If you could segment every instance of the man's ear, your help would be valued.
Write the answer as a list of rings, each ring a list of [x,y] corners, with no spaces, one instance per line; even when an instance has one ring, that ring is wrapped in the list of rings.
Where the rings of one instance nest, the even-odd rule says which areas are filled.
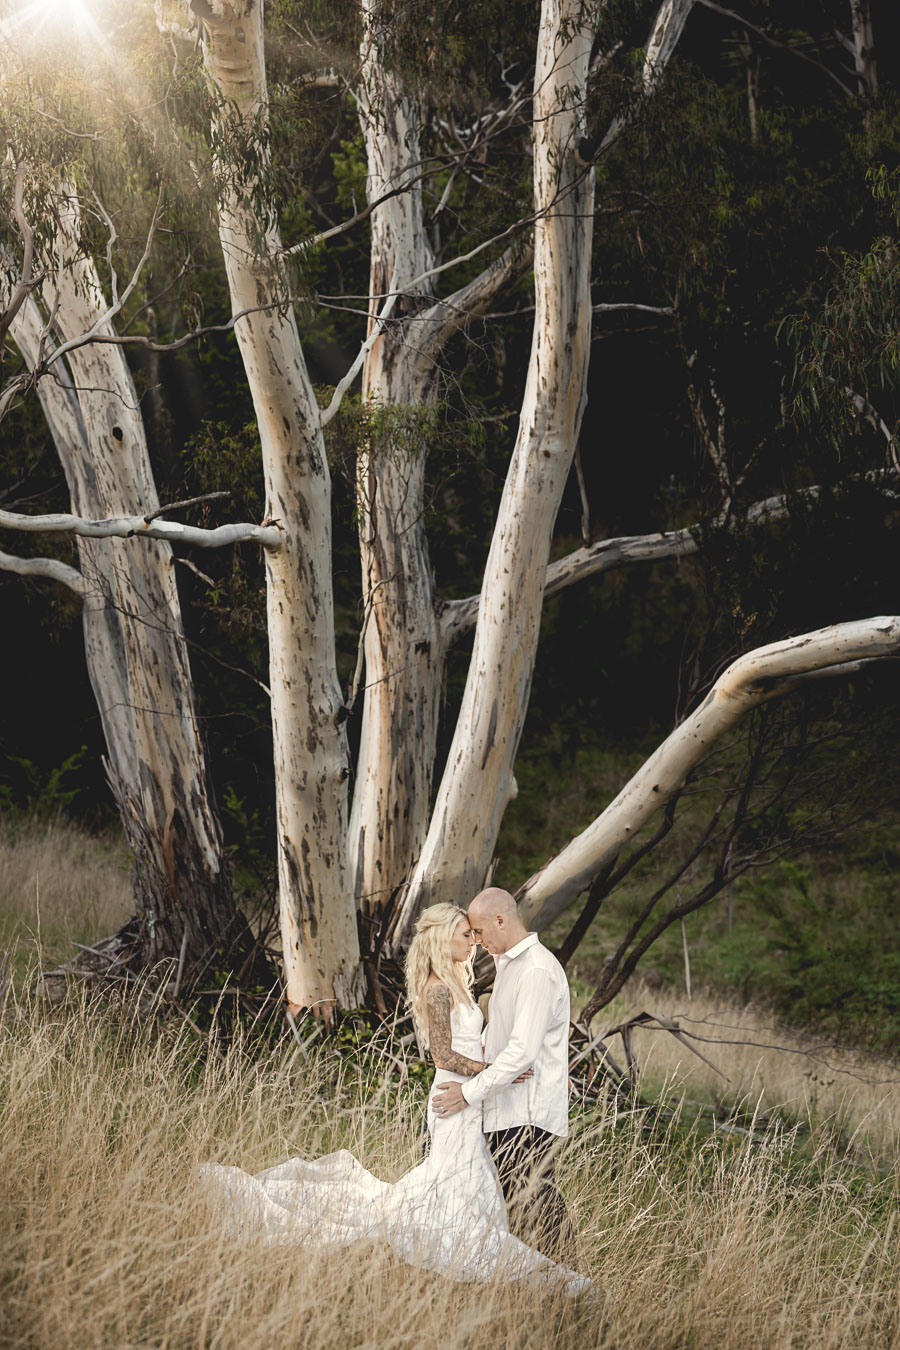
[[[505,923],[504,916],[501,914],[496,916],[496,922],[499,927],[503,927]]]

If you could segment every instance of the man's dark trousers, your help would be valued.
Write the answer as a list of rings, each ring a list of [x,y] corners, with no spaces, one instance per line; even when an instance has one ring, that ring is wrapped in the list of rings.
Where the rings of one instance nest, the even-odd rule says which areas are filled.
[[[511,1233],[553,1259],[570,1267],[576,1262],[576,1245],[574,1229],[562,1195],[556,1184],[554,1148],[558,1143],[557,1136],[537,1126],[518,1126],[487,1133],[487,1142],[497,1168],[508,1211]]]

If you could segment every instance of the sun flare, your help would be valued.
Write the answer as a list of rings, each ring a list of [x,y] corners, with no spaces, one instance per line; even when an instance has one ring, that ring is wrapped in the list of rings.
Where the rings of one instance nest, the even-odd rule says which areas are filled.
[[[69,37],[73,34],[89,34],[95,38],[101,35],[92,12],[90,0],[26,0],[26,3],[7,5],[3,17],[0,21],[0,32],[5,38],[15,35],[20,38],[27,35],[34,39],[46,39],[51,36]]]

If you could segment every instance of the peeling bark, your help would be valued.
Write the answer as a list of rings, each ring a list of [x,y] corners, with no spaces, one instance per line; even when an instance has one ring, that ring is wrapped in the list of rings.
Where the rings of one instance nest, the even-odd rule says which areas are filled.
[[[530,265],[531,250],[527,242],[507,250],[471,282],[446,299],[435,299],[428,275],[434,265],[423,218],[418,106],[383,58],[381,24],[391,21],[381,0],[365,0],[357,100],[367,156],[367,194],[371,209],[370,323],[390,288],[398,299],[386,330],[369,350],[363,371],[363,399],[383,423],[383,433],[359,450],[357,492],[365,614],[365,683],[361,743],[350,828],[350,857],[355,860],[353,889],[362,913],[377,915],[410,871],[424,844],[431,798],[440,702],[447,648],[440,614],[444,607],[436,595],[424,525],[427,446],[405,449],[400,428],[405,413],[435,406],[440,360],[449,340],[487,309],[495,296]]]
[[[193,700],[191,677],[169,544],[149,541],[136,549],[129,540],[79,537],[86,661],[107,744],[106,769],[132,853],[138,922],[129,929],[141,965],[184,954],[188,969],[202,967],[230,950],[233,961],[256,963],[252,933],[235,905]],[[74,510],[96,518],[159,507],[135,391],[121,348],[84,346],[68,353],[75,384],[61,359],[38,384],[38,393],[67,481]],[[93,262],[79,254],[77,203],[69,199],[60,210],[64,259],[58,289],[48,296],[56,312],[56,328],[63,340],[88,330],[106,307]],[[36,365],[44,322],[34,299],[30,296],[12,323],[11,334],[30,368]]]
[[[504,809],[515,792],[513,765],[527,707],[537,644],[544,582],[554,522],[573,457],[584,405],[591,318],[589,271],[593,209],[593,175],[576,161],[576,146],[583,136],[583,97],[593,36],[578,0],[544,0],[539,34],[534,87],[535,317],[532,349],[519,431],[505,485],[484,578],[470,668],[457,725],[426,840],[401,905],[392,937],[393,949],[402,946],[418,908],[441,898],[461,902],[480,888],[486,877]]]
[[[247,314],[234,325],[260,432],[268,517],[280,523],[282,547],[266,551],[271,704],[275,766],[280,908],[288,1002],[318,1008],[328,1017],[333,1006],[353,1007],[362,990],[356,918],[347,865],[348,753],[335,659],[331,556],[331,487],[318,408],[304,359],[293,311],[286,301],[281,307]],[[192,7],[200,20],[206,70],[219,100],[214,129],[225,136],[254,137],[267,102],[261,0],[195,0]],[[257,183],[235,180],[236,165],[224,166],[218,206],[219,232],[234,313],[278,301],[281,244],[276,225],[256,208]]]
[[[362,913],[376,914],[406,875],[424,840],[431,789],[444,654],[424,525],[425,452],[411,453],[391,418],[434,401],[434,361],[419,354],[418,341],[433,302],[430,285],[415,282],[432,264],[423,221],[418,109],[384,61],[381,46],[382,7],[378,0],[366,0],[362,8],[364,28],[357,99],[367,156],[367,197],[371,205],[405,182],[411,186],[374,207],[371,214],[370,324],[389,289],[400,296],[389,326],[369,351],[363,370],[363,400],[383,422],[383,431],[359,450],[357,492],[365,613],[365,685],[360,752],[350,829],[350,852],[355,861],[353,889]]]

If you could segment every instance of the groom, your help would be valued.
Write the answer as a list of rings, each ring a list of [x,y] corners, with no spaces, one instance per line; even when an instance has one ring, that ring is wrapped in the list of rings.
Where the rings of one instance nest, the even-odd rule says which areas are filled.
[[[570,1000],[567,978],[559,962],[522,923],[514,898],[504,890],[492,887],[476,895],[467,911],[473,936],[495,960],[496,973],[485,1040],[485,1058],[491,1066],[462,1084],[451,1082],[438,1086],[435,1113],[447,1117],[471,1105],[483,1102],[484,1127],[508,1207],[511,1232],[552,1258],[571,1267],[575,1261],[575,1235],[563,1198],[555,1183],[553,1151],[557,1141],[568,1133],[568,1043]],[[514,1081],[530,1067],[534,1075],[519,1084]]]

